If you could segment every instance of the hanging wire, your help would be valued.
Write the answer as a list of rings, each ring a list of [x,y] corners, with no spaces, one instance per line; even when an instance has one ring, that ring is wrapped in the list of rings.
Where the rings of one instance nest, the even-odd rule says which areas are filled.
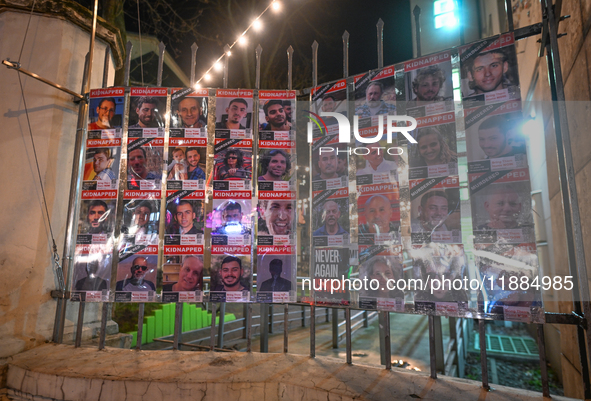
[[[140,55],[140,60],[141,78],[142,86],[144,86],[144,81],[143,62],[143,57],[142,59],[143,54],[142,47],[141,28],[140,13],[140,9],[139,0],[137,0],[137,6],[138,26],[139,39]]]

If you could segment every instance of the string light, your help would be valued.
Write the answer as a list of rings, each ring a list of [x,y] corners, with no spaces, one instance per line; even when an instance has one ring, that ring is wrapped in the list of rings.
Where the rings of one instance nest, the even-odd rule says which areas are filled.
[[[275,11],[281,10],[281,3],[277,0],[273,0],[259,15],[256,19],[254,19],[251,23],[245,30],[229,47],[231,49],[237,44],[242,46],[246,45],[247,41],[245,34],[252,28],[258,30],[262,28],[262,24],[260,19],[270,7]],[[210,72],[213,69],[218,70],[218,64],[220,67],[222,66],[220,62],[224,56],[224,55],[231,56],[231,50],[226,53],[221,55],[196,83],[194,88],[201,87],[200,83],[202,79],[203,80],[208,81],[212,79]]]
[[[216,61],[213,66],[216,71],[221,71],[223,69],[223,65],[218,61]]]

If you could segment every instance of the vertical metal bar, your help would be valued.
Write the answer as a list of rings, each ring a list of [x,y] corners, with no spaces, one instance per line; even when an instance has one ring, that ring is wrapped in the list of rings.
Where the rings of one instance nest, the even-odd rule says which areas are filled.
[[[376,25],[377,29],[377,41],[378,63],[378,68],[383,68],[384,64],[383,57],[383,31],[384,23],[383,21],[380,17]]]
[[[324,309],[325,313],[325,319],[326,323],[330,322],[330,315],[329,308],[326,308]]]
[[[191,47],[191,58],[190,79],[190,84],[193,88],[196,82],[195,76],[196,60],[196,54],[198,50],[198,45],[194,42]]]
[[[463,0],[457,0],[459,13],[458,14],[459,24],[458,22],[459,28],[459,33],[460,45],[464,45],[465,42],[463,16],[464,9],[463,4]]]
[[[385,366],[386,370],[391,370],[392,366],[391,349],[391,345],[390,322],[390,313],[387,311],[383,311],[384,317],[383,322],[384,320],[384,346],[385,344],[384,350]]]
[[[434,327],[435,331],[434,332],[435,342],[436,362],[436,366],[439,371],[444,372],[445,370],[445,363],[443,343],[443,338],[441,318],[440,316],[434,316]]]
[[[105,88],[108,86],[109,69],[109,65],[110,57],[109,58],[110,51],[110,47],[107,43],[105,50],[104,59],[103,72],[102,87]]]
[[[76,135],[74,147],[74,155],[68,203],[68,217],[63,251],[62,266],[62,279],[58,282],[60,286],[65,286],[59,290],[65,291],[69,287],[71,275],[69,274],[73,244],[73,233],[78,220],[76,213],[76,201],[80,186],[79,173],[82,155],[83,143],[84,145],[85,124],[88,113],[88,103],[82,100],[79,104]],[[65,297],[58,299],[54,324],[53,341],[57,343],[63,343],[63,333],[66,316],[67,301]],[[87,78],[88,70],[87,65],[90,59],[90,55],[86,54],[85,63],[82,82],[81,93],[86,93]]]
[[[384,315],[382,311],[378,312],[379,328],[379,335],[380,357],[380,362],[382,365],[386,365],[385,350],[385,328]]]
[[[247,352],[251,352],[252,350],[252,305],[250,302],[247,306],[247,314],[246,318],[247,322]]]
[[[363,326],[364,328],[368,328],[369,326],[369,314],[367,310],[363,312]]]
[[[261,55],[263,50],[260,44],[256,47],[255,52],[255,60],[256,64],[255,71],[256,75],[255,76],[255,87],[256,89],[260,89],[260,73],[261,59]]]
[[[315,39],[314,41],[311,47],[312,47],[312,51],[313,55],[312,56],[312,61],[313,67],[312,69],[313,87],[316,87],[318,83],[317,82],[318,71],[317,70],[317,63],[318,47],[318,43]]]
[[[436,360],[435,331],[435,321],[434,316],[430,315],[428,316],[429,338],[430,364],[430,377],[436,380],[437,376]]]
[[[306,313],[305,306],[302,306],[301,309],[302,327],[305,327],[306,325]]]
[[[508,27],[508,31],[510,32],[514,30],[513,11],[512,7],[511,0],[506,0],[505,3],[507,17]]]
[[[271,303],[269,306],[269,333],[273,333],[274,319],[274,315],[273,306]]]
[[[92,68],[94,56],[94,51],[96,34],[96,30],[98,11],[98,0],[94,0],[93,16],[91,36],[89,47],[89,62],[87,66],[87,74],[86,79],[87,77],[86,83],[85,90],[83,90],[82,94],[89,92],[92,75]]]
[[[549,387],[548,372],[547,367],[546,356],[545,343],[544,324],[538,324],[537,327],[539,356],[540,362],[540,368],[542,384],[543,396],[550,398]]]
[[[486,347],[486,342],[485,323],[486,323],[484,319],[479,319],[479,334],[480,356],[481,360],[482,382],[482,387],[487,390],[490,389],[488,377],[488,369]]]
[[[133,45],[131,41],[128,41],[126,45],[126,55],[124,75],[124,86],[129,86],[130,76],[130,66],[132,54]]]
[[[310,357],[315,358],[315,309],[315,305],[311,304],[310,307]]]
[[[211,323],[210,340],[210,350],[214,352],[215,344],[215,328],[216,308],[216,303],[212,302],[211,301],[212,317]]]
[[[101,323],[99,335],[99,350],[101,350],[105,348],[106,335],[106,325],[107,327],[108,314],[109,304],[105,302],[105,303],[102,304],[101,319]]]
[[[288,60],[288,90],[292,90],[293,88],[293,54],[294,50],[292,46],[290,45],[287,50]]]
[[[260,305],[260,353],[268,353],[268,340],[269,320],[268,322],[269,315],[268,311],[269,311],[268,305],[262,302]]]
[[[162,84],[163,65],[165,48],[167,48],[166,47],[162,41],[159,44],[158,48],[159,52],[158,66],[157,77],[157,86],[161,86]]]
[[[347,30],[345,30],[342,36],[343,42],[343,76],[344,78],[348,78],[349,74],[349,39],[350,35]]]
[[[247,325],[248,321],[247,317],[248,313],[248,304],[243,304],[243,339],[246,339],[247,337]]]
[[[176,350],[180,349],[179,344],[181,341],[182,327],[183,305],[182,301],[175,304],[175,324],[173,338],[173,349]]]
[[[220,312],[218,328],[218,337],[217,344],[218,348],[223,348],[224,344],[224,333],[225,325],[224,320],[226,304],[223,302],[220,306]]]
[[[228,87],[229,67],[229,60],[230,48],[228,44],[227,43],[224,47],[224,53],[225,53],[224,57],[224,61],[223,82],[223,88],[227,88]]]
[[[286,353],[288,352],[288,341],[289,321],[289,304],[285,304],[284,307],[284,347],[283,352]]]
[[[413,13],[415,21],[415,33],[416,53],[417,57],[420,57],[422,53],[421,52],[421,39],[420,20],[421,8],[417,5],[413,8]]]
[[[79,303],[79,308],[78,315],[76,332],[75,341],[75,348],[80,347],[81,343],[84,316],[85,306],[85,302],[83,301]]]
[[[346,332],[346,354],[347,364],[352,364],[352,354],[351,331],[351,310],[348,308],[345,309]]]
[[[339,330],[338,323],[338,314],[339,310],[337,308],[333,308],[332,311],[332,348],[337,350],[338,346],[338,331]],[[327,315],[328,318],[328,313]],[[327,311],[328,312],[328,308]]]
[[[587,319],[586,338],[586,347],[591,350],[591,330],[589,326],[591,318],[591,307],[587,271],[579,205],[569,128],[568,124],[564,90],[558,43],[558,27],[552,4],[546,0],[542,2],[542,7],[546,6],[548,27],[550,42],[548,58],[552,63],[553,69],[548,69],[551,82],[555,84],[555,93],[553,93],[553,100],[555,129],[562,200],[564,211],[567,246],[569,251],[569,269],[571,274],[578,276],[578,300],[573,290],[573,297],[575,304],[575,308],[580,310],[582,305],[582,315]],[[587,354],[580,343],[581,362],[583,369],[588,371],[584,375],[586,397],[591,397],[591,391],[589,387],[589,378]]]
[[[144,303],[139,303],[138,308],[138,320],[137,327],[138,325],[137,333],[136,346],[136,350],[141,350],[143,333],[144,310],[145,305]]]

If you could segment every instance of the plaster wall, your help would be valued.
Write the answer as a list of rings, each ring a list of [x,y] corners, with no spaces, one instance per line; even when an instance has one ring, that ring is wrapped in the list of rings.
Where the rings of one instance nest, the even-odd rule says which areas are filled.
[[[0,158],[3,172],[0,176],[0,202],[3,211],[0,215],[0,268],[2,275],[0,288],[0,359],[46,342],[52,335],[56,301],[51,298],[50,291],[57,288],[52,262],[51,241],[36,164],[25,112],[26,102],[51,224],[59,253],[63,257],[63,249],[78,108],[70,95],[21,74],[25,100],[21,95],[18,73],[3,67],[0,71],[0,86],[2,93],[0,100]],[[22,67],[77,92],[81,91],[85,56],[89,49],[90,33],[63,18],[42,14],[33,14],[20,59]],[[18,60],[30,13],[2,9],[0,17],[0,59]],[[101,87],[106,43],[97,39],[92,72],[91,87]],[[109,65],[110,85],[114,76],[114,62],[110,56]],[[74,308],[70,308],[68,318],[75,314]]]

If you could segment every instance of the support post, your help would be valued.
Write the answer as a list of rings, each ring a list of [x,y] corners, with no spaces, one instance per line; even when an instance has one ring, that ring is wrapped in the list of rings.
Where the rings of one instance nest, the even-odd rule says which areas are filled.
[[[378,68],[383,68],[384,64],[383,55],[383,31],[384,23],[382,19],[380,18],[377,23],[376,25],[377,29],[377,41],[378,63]]]
[[[268,311],[269,311],[268,305],[265,303],[260,303],[260,326],[259,324],[260,331],[260,353],[268,353],[268,343],[269,315]]]
[[[441,318],[440,316],[434,316],[434,330],[435,342],[436,364],[437,369],[441,372],[445,372],[445,362],[443,342],[443,338]]]
[[[385,342],[384,340],[386,335],[385,330],[384,314],[381,310],[378,314],[379,337],[380,353],[380,364],[385,365],[386,365],[385,350]]]
[[[223,303],[220,306],[220,312],[218,328],[218,334],[217,347],[221,349],[224,345],[224,335],[225,323],[224,321],[226,305],[227,304]]]
[[[183,306],[183,302],[177,302],[175,305],[175,322],[173,340],[173,350],[179,350],[179,344],[181,341],[182,326]]]
[[[109,63],[110,57],[109,59],[110,51],[110,47],[107,43],[107,45],[105,49],[104,60],[103,71],[102,88],[106,88],[108,86],[109,68]]]
[[[106,329],[108,317],[108,314],[109,304],[105,302],[102,304],[101,319],[101,323],[99,335],[99,350],[101,350],[105,348],[106,335]]]
[[[317,87],[317,78],[318,74],[317,67],[318,45],[318,43],[315,39],[314,41],[311,47],[312,47],[312,53],[313,51],[312,59],[313,67],[312,69],[313,87]]]
[[[347,364],[352,364],[352,352],[351,329],[351,311],[350,307],[345,309],[346,332],[346,356]]]
[[[293,54],[294,50],[292,46],[290,45],[287,50],[288,60],[288,90],[292,90],[293,88],[292,84],[293,82]]]
[[[247,309],[247,317],[246,315],[247,324],[246,329],[247,327],[247,352],[252,352],[252,304],[248,302]]]
[[[315,358],[315,305],[311,304],[310,307],[310,356],[311,358]]]
[[[545,342],[544,325],[539,323],[537,326],[539,356],[540,364],[540,369],[542,384],[543,396],[546,398],[550,398],[548,372],[546,358]]]
[[[274,316],[273,305],[271,304],[269,304],[269,333],[273,333],[274,320]]]
[[[288,352],[288,341],[289,321],[289,304],[285,304],[284,307],[284,347],[283,352],[286,353]]]
[[[195,73],[196,63],[196,56],[198,49],[198,45],[194,42],[191,47],[191,59],[190,80],[190,84],[192,88],[196,83]]]
[[[383,319],[384,325],[384,345],[385,345],[384,349],[385,369],[390,371],[392,367],[391,348],[391,344],[390,321],[390,312],[386,311],[382,311],[383,315],[384,315]]]
[[[132,53],[133,45],[131,41],[128,41],[126,45],[126,53],[124,76],[124,86],[129,86],[130,76],[130,66]]]
[[[223,82],[223,87],[225,90],[228,86],[229,66],[229,58],[230,48],[228,44],[227,43],[224,47],[224,61]]]
[[[260,44],[256,47],[255,52],[255,60],[256,64],[255,71],[256,74],[255,79],[255,87],[256,89],[260,89],[260,73],[261,59],[261,55],[263,50]]]
[[[430,376],[433,380],[437,378],[437,362],[436,351],[435,328],[435,317],[431,315],[428,316],[429,338],[430,364]]]
[[[162,41],[159,44],[158,48],[159,52],[158,56],[159,56],[158,62],[157,81],[157,85],[159,88],[162,84],[163,67],[164,55],[165,49],[166,47]]]
[[[215,328],[216,308],[216,303],[212,302],[211,301],[212,317],[211,323],[210,338],[210,351],[214,351],[215,347]]]
[[[482,383],[482,387],[486,390],[490,390],[489,382],[488,377],[488,369],[486,347],[486,342],[485,323],[486,323],[484,319],[479,319],[479,337],[480,355],[481,361]]]
[[[338,329],[339,331],[338,322],[338,315],[339,309],[333,307],[332,312],[332,348],[334,349],[338,349],[339,345],[338,344]],[[328,308],[327,311],[328,312]]]
[[[421,50],[421,37],[420,20],[421,8],[417,5],[413,8],[413,12],[415,23],[415,34],[416,54],[418,58],[422,55]]]
[[[84,315],[85,307],[85,301],[81,301],[79,304],[79,308],[78,315],[75,342],[75,347],[77,348],[81,346],[81,342],[83,326]]]
[[[343,76],[344,78],[348,78],[349,74],[349,36],[350,36],[347,30],[345,30],[342,36],[343,42]]]
[[[513,14],[512,3],[511,5],[511,0],[505,0],[506,13],[507,15],[508,31],[511,32],[514,30]]]
[[[139,303],[138,308],[138,321],[137,325],[138,325],[137,335],[136,346],[136,350],[141,350],[142,341],[143,333],[144,310],[145,304],[143,303]]]

